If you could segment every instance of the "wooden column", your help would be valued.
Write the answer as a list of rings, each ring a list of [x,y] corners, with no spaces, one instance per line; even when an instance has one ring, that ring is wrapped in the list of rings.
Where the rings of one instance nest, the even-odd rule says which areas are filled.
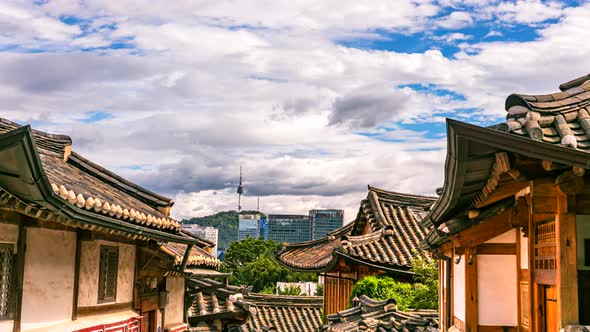
[[[76,243],[75,264],[74,277],[73,292],[72,307],[72,311],[71,320],[73,321],[77,320],[78,314],[78,302],[79,284],[80,268],[81,246],[81,234],[82,230],[77,228],[76,235]]]
[[[466,299],[465,310],[465,332],[474,332],[478,331],[478,290],[477,283],[478,285],[477,276],[477,253],[475,248],[467,248],[465,254],[465,295]]]
[[[15,308],[14,319],[13,332],[21,332],[22,302],[23,293],[24,271],[25,260],[26,246],[26,229],[21,221],[19,225],[18,244],[16,264],[15,274],[16,272],[16,289]]]
[[[558,213],[556,217],[557,263],[557,281],[559,322],[559,326],[563,327],[568,324],[578,323],[579,318],[578,309],[578,287],[576,245],[576,217],[575,212],[568,212],[568,204],[575,206],[575,195],[568,196],[559,191],[557,201]]]

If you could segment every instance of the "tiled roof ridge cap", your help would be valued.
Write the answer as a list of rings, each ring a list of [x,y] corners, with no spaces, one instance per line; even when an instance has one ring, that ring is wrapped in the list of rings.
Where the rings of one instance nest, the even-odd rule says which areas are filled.
[[[34,139],[38,139],[44,142],[36,142],[37,148],[46,152],[59,153],[60,158],[64,156],[70,152],[65,150],[71,150],[72,141],[71,137],[67,135],[62,135],[49,133],[30,128],[34,138]],[[20,124],[1,117],[0,118],[0,127],[5,126],[10,130],[17,129],[24,126]]]
[[[559,85],[560,92],[544,94],[525,94],[515,93],[511,94],[506,98],[505,105],[505,110],[507,111],[514,106],[522,106],[532,111],[537,111],[546,114],[555,114],[571,112],[575,110],[566,107],[562,108],[567,104],[560,105],[557,110],[549,108],[548,110],[539,109],[530,103],[547,103],[558,102],[568,98],[570,98],[585,92],[590,91],[590,74],[589,74]],[[567,105],[573,105],[587,102],[589,98],[585,96],[582,98],[578,98],[578,100],[573,100]]]
[[[434,201],[438,199],[437,197],[421,195],[405,193],[387,190],[368,185],[368,191],[370,192],[381,193],[394,196],[406,198],[410,198],[423,200],[428,201]]]
[[[73,151],[72,151],[69,159],[74,165],[80,168],[103,181],[115,186],[129,194],[136,197],[150,205],[156,207],[170,207],[175,203],[172,199],[153,192],[120,176],[113,172],[93,162],[79,154]]]
[[[378,230],[371,233],[364,234],[360,235],[346,235],[342,236],[341,241],[349,241],[352,246],[357,245],[363,244],[375,240],[379,239],[384,235],[385,231],[385,227],[383,227]],[[387,225],[390,226],[392,225]],[[355,241],[357,242],[352,242]]]
[[[289,305],[289,302],[294,302],[293,304],[323,305],[323,296],[292,296],[269,294],[254,293],[250,293],[245,296],[245,300],[253,303],[257,305],[279,305],[276,303],[280,303],[282,305]],[[275,303],[271,302],[275,300]]]

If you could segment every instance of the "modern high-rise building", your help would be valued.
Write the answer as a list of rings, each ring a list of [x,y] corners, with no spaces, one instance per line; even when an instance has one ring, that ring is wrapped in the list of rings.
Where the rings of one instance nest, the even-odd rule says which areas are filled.
[[[195,224],[186,224],[188,225],[183,225],[182,230],[190,234],[209,241],[214,243],[215,245],[212,252],[216,255],[217,254],[218,240],[218,229],[210,226],[202,226]]]
[[[306,215],[269,214],[267,218],[267,239],[279,242],[285,242],[294,243],[308,241],[311,239],[311,230],[309,217]]]
[[[313,240],[322,238],[328,235],[327,233],[338,228],[343,226],[343,221],[344,211],[337,209],[315,209],[309,211],[309,216],[311,231],[311,239]]]
[[[260,238],[260,224],[261,214],[239,214],[238,221],[238,240],[242,240],[249,236],[253,238]]]
[[[260,231],[260,235],[263,239],[267,239],[267,217],[263,215],[262,215],[260,219],[259,226]]]

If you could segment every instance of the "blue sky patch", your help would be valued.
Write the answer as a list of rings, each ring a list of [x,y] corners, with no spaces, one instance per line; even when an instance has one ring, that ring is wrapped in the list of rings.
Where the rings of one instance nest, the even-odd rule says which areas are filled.
[[[83,113],[86,116],[78,121],[89,124],[94,123],[113,118],[113,114],[107,112],[99,111],[91,111]]]

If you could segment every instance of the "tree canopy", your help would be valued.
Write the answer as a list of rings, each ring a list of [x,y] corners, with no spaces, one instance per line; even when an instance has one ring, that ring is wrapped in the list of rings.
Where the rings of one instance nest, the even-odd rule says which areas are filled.
[[[261,292],[274,293],[277,281],[289,282],[308,281],[317,281],[317,275],[313,273],[307,273],[295,272],[287,268],[280,265],[273,257],[273,252],[280,248],[280,244],[270,240],[254,239],[249,237],[241,241],[232,242],[226,252],[221,270],[233,273],[229,283],[236,285],[252,285],[254,292]]]
[[[415,309],[437,309],[438,303],[438,273],[435,260],[427,259],[417,258],[412,261],[412,272],[416,273],[413,284],[402,282],[397,282],[393,278],[386,276],[369,276],[362,279],[354,285],[351,293],[350,304],[355,296],[365,295],[373,299],[382,300],[393,298],[395,299],[400,310]]]

